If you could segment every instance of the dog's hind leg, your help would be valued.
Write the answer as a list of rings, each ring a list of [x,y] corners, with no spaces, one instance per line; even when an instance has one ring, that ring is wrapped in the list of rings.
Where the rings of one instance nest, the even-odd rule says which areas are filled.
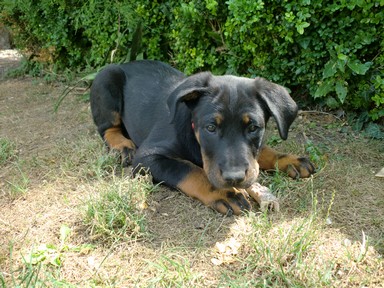
[[[122,122],[121,117],[123,106],[123,90],[125,82],[125,76],[122,70],[116,66],[112,65],[99,73],[92,84],[90,100],[93,119],[101,136],[109,149],[119,151],[121,155],[122,163],[125,166],[130,165],[136,148],[132,140],[129,139],[129,136]]]
[[[123,166],[127,166],[131,164],[136,149],[133,141],[127,138],[128,136],[124,127],[121,121],[120,114],[115,114],[115,119],[112,123],[112,126],[106,129],[104,133],[100,132],[105,142],[110,149],[119,151],[120,153]]]

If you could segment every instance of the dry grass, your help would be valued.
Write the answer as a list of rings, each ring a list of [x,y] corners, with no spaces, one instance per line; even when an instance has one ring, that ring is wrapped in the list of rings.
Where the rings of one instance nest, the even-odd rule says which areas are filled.
[[[319,164],[319,171],[313,178],[296,181],[279,174],[261,175],[260,181],[271,188],[281,199],[281,213],[268,215],[260,213],[256,207],[246,216],[225,218],[178,192],[161,186],[153,190],[147,179],[131,180],[128,170],[119,168],[113,155],[107,155],[91,121],[88,104],[81,102],[73,95],[67,97],[56,115],[52,113],[54,101],[64,89],[60,86],[49,86],[36,79],[2,81],[0,88],[0,118],[2,151],[0,167],[0,282],[5,287],[272,287],[381,287],[384,282],[384,234],[384,197],[383,180],[373,176],[384,163],[384,148],[382,143],[364,138],[351,132],[345,123],[326,115],[304,114],[296,121],[288,142],[272,141],[280,150],[309,155]],[[106,225],[108,219],[119,219],[120,224]],[[89,213],[91,206],[98,214]],[[94,228],[103,223],[101,231]],[[130,219],[132,210],[136,216]],[[124,217],[118,218],[122,210]]]

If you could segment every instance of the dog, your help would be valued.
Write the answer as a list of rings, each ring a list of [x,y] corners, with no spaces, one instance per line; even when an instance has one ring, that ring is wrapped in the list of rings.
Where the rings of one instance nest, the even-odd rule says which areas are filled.
[[[109,148],[120,152],[124,165],[132,165],[134,174],[143,169],[148,169],[154,180],[178,189],[223,214],[238,214],[251,209],[249,195],[260,203],[264,194],[258,191],[256,182],[260,169],[267,170],[279,169],[294,178],[301,177],[308,177],[315,172],[314,166],[307,158],[278,152],[263,144],[263,137],[268,119],[272,116],[276,121],[280,137],[285,140],[288,135],[288,130],[297,115],[298,108],[286,89],[279,85],[258,77],[253,79],[229,75],[215,76],[208,72],[201,72],[188,77],[167,64],[158,61],[142,60],[116,65],[112,64],[103,69],[95,78],[91,86],[90,99],[92,115],[99,133]]]

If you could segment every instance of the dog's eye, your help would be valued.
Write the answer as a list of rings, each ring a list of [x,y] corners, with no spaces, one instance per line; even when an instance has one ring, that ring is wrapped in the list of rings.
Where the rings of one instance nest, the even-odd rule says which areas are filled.
[[[210,124],[206,126],[206,130],[211,133],[215,132],[216,130],[216,126],[212,124]]]
[[[254,124],[250,124],[248,127],[248,132],[251,133],[256,131],[257,129],[258,131],[258,126],[257,126]]]

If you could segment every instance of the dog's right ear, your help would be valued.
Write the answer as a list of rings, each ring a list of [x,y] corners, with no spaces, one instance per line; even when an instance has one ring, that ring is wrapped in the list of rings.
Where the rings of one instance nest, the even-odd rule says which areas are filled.
[[[178,106],[181,102],[185,102],[188,107],[192,107],[197,101],[200,97],[210,92],[211,88],[209,83],[212,76],[211,72],[201,72],[188,77],[183,80],[180,85],[175,88],[172,92],[168,98],[167,103],[168,107],[170,111],[170,118],[172,123],[175,117]]]

